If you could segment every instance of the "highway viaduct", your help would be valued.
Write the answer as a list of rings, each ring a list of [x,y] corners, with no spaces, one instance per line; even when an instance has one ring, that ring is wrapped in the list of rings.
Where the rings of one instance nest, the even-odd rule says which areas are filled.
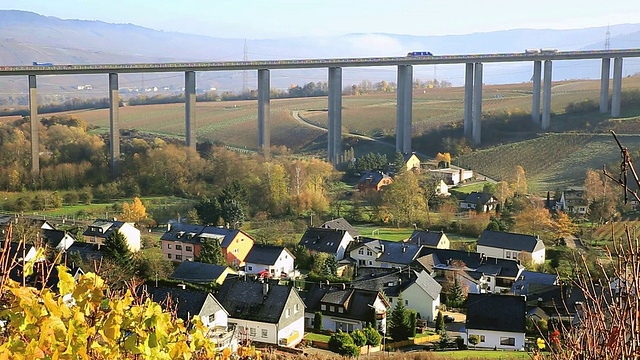
[[[342,101],[342,67],[397,66],[396,150],[405,153],[411,152],[412,97],[413,65],[465,64],[464,135],[472,139],[473,144],[480,144],[481,137],[483,63],[510,62],[533,62],[533,79],[532,122],[544,129],[550,127],[552,61],[568,60],[601,59],[600,113],[605,113],[610,110],[612,118],[620,116],[622,72],[623,59],[640,57],[640,49],[602,51],[550,51],[468,55],[358,58],[220,62],[159,63],[143,64],[52,65],[48,66],[0,66],[0,76],[28,75],[29,88],[29,110],[31,122],[32,173],[39,173],[37,90],[37,75],[108,74],[110,106],[110,155],[112,176],[115,174],[120,153],[119,142],[119,97],[118,74],[125,73],[168,72],[185,72],[185,106],[186,146],[196,148],[196,120],[195,116],[196,98],[196,72],[235,70],[253,70],[258,72],[258,147],[265,157],[269,157],[270,141],[270,70],[283,69],[328,68],[328,161],[337,164],[341,155]],[[609,91],[611,59],[613,59],[613,79],[611,109],[609,109]]]

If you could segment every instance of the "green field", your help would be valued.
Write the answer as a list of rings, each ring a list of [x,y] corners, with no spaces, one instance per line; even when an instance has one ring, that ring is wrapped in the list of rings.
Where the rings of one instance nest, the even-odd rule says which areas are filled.
[[[481,359],[500,359],[504,360],[521,359],[531,359],[531,355],[525,352],[505,351],[481,350],[463,350],[459,351],[435,352],[435,359],[466,359],[470,360]]]

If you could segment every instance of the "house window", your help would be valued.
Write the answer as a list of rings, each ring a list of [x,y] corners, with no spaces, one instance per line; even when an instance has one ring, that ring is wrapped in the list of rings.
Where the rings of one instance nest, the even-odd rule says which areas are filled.
[[[250,328],[250,335],[251,337],[255,337],[256,335],[256,328]]]
[[[176,245],[175,248],[177,250],[182,250],[182,245]]]
[[[208,320],[209,324],[214,323],[215,321],[215,313],[210,315],[209,314]]]
[[[291,313],[290,309],[287,308],[285,312],[285,317],[288,318],[290,317]]]
[[[480,341],[480,342],[484,342],[486,341],[485,336],[486,335],[479,335]]]
[[[374,264],[373,263],[370,259],[368,262],[370,266]]]
[[[321,306],[321,310],[325,311],[326,309],[326,305],[322,304]]]
[[[172,245],[171,244],[167,244],[167,249],[172,249]]]
[[[372,256],[373,254],[371,250],[369,249],[367,249],[367,256]]]
[[[299,311],[299,304],[294,304],[294,313],[298,313]]]
[[[266,329],[262,329],[261,332],[262,338],[267,338],[268,334],[268,330]]]
[[[175,258],[177,260],[182,260],[182,255],[176,255]]]
[[[392,299],[390,296],[389,301],[390,304],[393,303],[393,297]]]
[[[343,313],[344,312],[344,308],[342,307],[338,307],[338,311],[339,313]]]
[[[251,271],[253,270],[252,266],[247,266],[248,270]]]
[[[515,338],[511,337],[501,337],[500,340],[500,345],[509,346],[515,346]]]
[[[330,306],[330,310],[331,312],[335,312],[335,307],[334,306]]]
[[[236,247],[234,250],[233,248],[233,253],[236,254],[238,253],[238,249]]]
[[[407,300],[405,300],[405,306],[408,306],[409,305],[409,301]]]
[[[167,258],[170,259],[172,258],[172,254],[167,254]]]
[[[186,248],[185,248],[187,252],[192,252],[192,246],[186,246]]]
[[[91,237],[90,240],[91,243],[95,243],[96,241],[97,240],[93,237]]]
[[[363,255],[364,255],[364,250],[365,249],[361,248],[358,250],[358,254]]]

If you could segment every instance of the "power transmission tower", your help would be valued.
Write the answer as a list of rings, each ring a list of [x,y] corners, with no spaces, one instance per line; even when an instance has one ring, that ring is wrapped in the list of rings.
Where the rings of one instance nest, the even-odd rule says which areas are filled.
[[[607,51],[611,50],[610,49],[610,35],[609,26],[608,24],[605,40],[604,49]]]
[[[243,73],[243,85],[242,90],[243,94],[247,93],[248,91],[248,74],[246,70],[244,70]],[[243,59],[244,61],[248,61],[248,49],[246,40],[245,38],[244,45],[244,54]]]

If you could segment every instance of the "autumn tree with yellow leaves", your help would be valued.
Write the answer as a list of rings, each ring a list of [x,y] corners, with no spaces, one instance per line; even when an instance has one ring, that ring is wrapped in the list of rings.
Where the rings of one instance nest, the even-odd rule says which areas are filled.
[[[146,208],[138,197],[135,197],[131,203],[125,201],[122,206],[122,212],[119,217],[121,221],[138,223],[147,219],[148,215],[146,211]]]

